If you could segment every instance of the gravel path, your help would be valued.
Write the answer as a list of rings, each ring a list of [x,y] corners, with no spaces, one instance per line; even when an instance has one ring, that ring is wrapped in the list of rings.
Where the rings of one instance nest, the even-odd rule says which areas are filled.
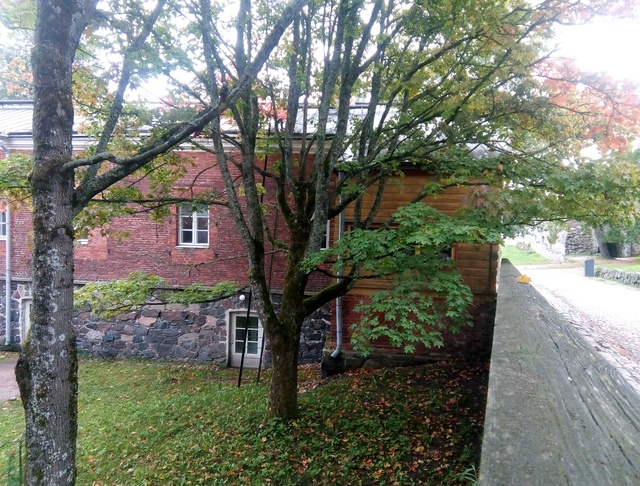
[[[567,317],[597,351],[613,364],[634,388],[640,393],[640,290],[604,279],[585,277],[583,267],[574,265],[555,265],[551,266],[519,266],[518,270],[532,279],[531,283],[557,310]]]
[[[0,401],[15,399],[19,396],[19,390],[15,379],[15,375],[14,371],[16,362],[15,360],[9,360],[7,361],[0,361]]]

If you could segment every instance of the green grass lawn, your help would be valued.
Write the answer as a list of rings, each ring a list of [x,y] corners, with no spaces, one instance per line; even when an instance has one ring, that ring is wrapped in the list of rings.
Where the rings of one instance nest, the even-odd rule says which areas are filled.
[[[629,272],[640,272],[640,256],[637,257],[625,258],[607,259],[595,258],[595,265],[607,268],[613,268],[623,270]]]
[[[512,264],[517,265],[533,265],[554,263],[544,257],[533,251],[525,251],[513,245],[507,245],[502,248],[502,257],[509,259]],[[603,259],[598,256],[588,255],[567,255],[568,259],[582,257],[594,258],[596,267],[614,268],[631,272],[640,272],[640,256],[628,258]]]
[[[502,248],[502,257],[508,259],[514,265],[533,265],[554,263],[544,257],[533,251],[524,251],[513,245],[507,245]]]
[[[267,384],[255,384],[255,373],[246,372],[247,383],[237,389],[237,370],[148,361],[101,361],[83,358],[80,365],[78,460],[78,485],[235,485],[410,484],[437,485],[470,484],[474,478],[473,470],[479,458],[488,372],[486,365],[473,367],[444,363],[408,368],[360,371],[323,380],[317,366],[301,368],[300,419],[289,424],[276,421],[264,422]],[[13,441],[23,432],[23,414],[20,402],[0,402],[0,445]],[[0,484],[6,484],[7,461],[11,461],[9,446],[0,451]]]

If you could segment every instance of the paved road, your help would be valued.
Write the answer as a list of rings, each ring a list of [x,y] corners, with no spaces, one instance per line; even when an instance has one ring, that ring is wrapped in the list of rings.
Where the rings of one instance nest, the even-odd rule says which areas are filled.
[[[584,277],[583,266],[565,264],[549,266],[519,266],[518,270],[532,279],[532,284],[558,311],[567,316],[574,325],[594,348],[617,368],[632,386],[640,393],[640,290],[604,279]]]
[[[14,371],[16,363],[14,359],[9,361],[0,361],[0,401],[14,399],[19,396],[19,392],[15,377]]]

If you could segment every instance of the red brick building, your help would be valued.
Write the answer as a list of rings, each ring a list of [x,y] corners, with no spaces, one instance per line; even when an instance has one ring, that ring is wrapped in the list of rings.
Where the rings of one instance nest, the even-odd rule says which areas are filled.
[[[114,219],[109,225],[109,236],[94,229],[86,239],[76,241],[75,260],[75,277],[78,282],[113,280],[126,277],[134,270],[163,276],[169,285],[181,287],[195,282],[210,285],[223,281],[237,281],[242,288],[247,285],[247,259],[229,211],[222,204],[197,209],[187,205],[175,205],[165,221],[155,222],[145,213]],[[77,320],[79,349],[95,354],[113,356],[141,356],[236,364],[242,345],[239,340],[247,326],[247,299],[239,295],[220,302],[186,307],[156,305],[123,315],[110,322],[85,313],[79,314]],[[459,335],[447,337],[444,349],[422,350],[420,354],[431,356],[470,355],[489,352],[495,303],[498,245],[457,245],[453,255],[465,280],[475,293],[477,325]],[[12,322],[11,343],[18,343],[28,321],[30,291],[31,221],[28,208],[24,205],[10,210],[9,218],[11,225],[7,226],[7,207],[0,214],[0,275],[6,276],[6,262],[10,262]],[[9,152],[28,153],[31,149],[31,104],[19,102],[0,102],[0,157]],[[336,347],[336,305],[331,309],[321,309],[306,321],[301,342],[301,361],[314,361],[320,358],[324,346],[329,354]],[[179,154],[194,161],[177,185],[192,194],[218,189],[222,190],[222,183],[212,153],[184,149]],[[344,326],[342,356],[353,356],[349,340],[349,325],[359,320],[353,305],[382,283],[368,280],[360,284],[343,299],[342,314]],[[384,220],[401,204],[406,203],[426,180],[423,173],[415,171],[402,180],[403,189],[389,191],[379,215]],[[257,366],[261,355],[262,331],[256,315],[248,312],[247,366]],[[465,192],[454,188],[429,203],[446,213],[451,213],[462,204]],[[281,290],[285,266],[280,252],[272,252],[270,264],[271,291],[277,296]],[[333,239],[338,233],[338,218],[328,226],[328,238]],[[278,228],[277,211],[267,209],[271,228]],[[79,135],[74,140],[74,148],[83,149],[89,140]],[[315,276],[310,285],[317,288],[326,283],[326,277]],[[264,204],[268,208],[275,207],[267,184]],[[386,355],[398,353],[381,342],[377,349]],[[6,341],[6,325],[1,325],[0,342]],[[347,211],[343,223],[348,225],[351,212]],[[10,259],[5,258],[8,240],[10,244]],[[127,234],[120,238],[111,234]]]

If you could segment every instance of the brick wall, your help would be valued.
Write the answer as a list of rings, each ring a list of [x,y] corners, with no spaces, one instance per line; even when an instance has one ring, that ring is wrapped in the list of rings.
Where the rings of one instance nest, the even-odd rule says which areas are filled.
[[[124,278],[134,270],[156,274],[163,277],[172,285],[187,285],[195,282],[210,285],[223,281],[233,280],[242,285],[247,285],[247,256],[230,211],[222,205],[211,205],[209,213],[209,245],[205,248],[182,246],[178,245],[178,229],[177,207],[171,207],[171,216],[161,223],[153,222],[146,213],[113,219],[108,226],[110,235],[129,235],[124,237],[102,236],[99,229],[92,231],[85,244],[77,241],[75,249],[75,279],[79,281],[100,281]],[[213,155],[203,152],[187,152],[182,155],[190,161],[186,175],[175,184],[175,196],[191,197],[205,191],[223,191],[223,186]],[[16,277],[30,277],[32,243],[31,214],[25,205],[12,212],[12,274]],[[273,252],[267,247],[266,267],[272,290],[277,291],[281,290],[287,262],[282,252]],[[267,194],[263,202],[267,212],[266,221],[279,238],[287,239],[287,230],[282,217],[277,212],[273,198],[274,192],[267,181]],[[325,276],[315,275],[310,280],[309,289],[318,289],[329,281]],[[5,274],[5,242],[0,239],[0,274]],[[145,186],[144,180],[138,185]]]

